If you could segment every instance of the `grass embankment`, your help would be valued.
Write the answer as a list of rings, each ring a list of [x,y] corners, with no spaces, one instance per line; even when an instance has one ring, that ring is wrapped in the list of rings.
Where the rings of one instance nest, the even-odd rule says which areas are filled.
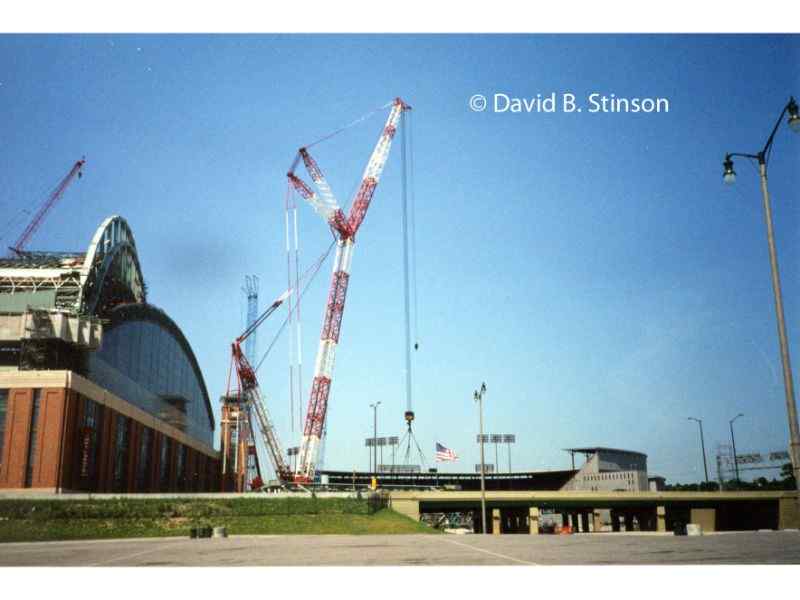
[[[367,500],[336,498],[281,498],[255,497],[228,499],[196,499],[34,500],[0,500],[0,542],[148,537],[188,536],[191,527],[226,526],[229,535],[256,534],[390,534],[431,533],[431,529],[387,508],[372,508]]]

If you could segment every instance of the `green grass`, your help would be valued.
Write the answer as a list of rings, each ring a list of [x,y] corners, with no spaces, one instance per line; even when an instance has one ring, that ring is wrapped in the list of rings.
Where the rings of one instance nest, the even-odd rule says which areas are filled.
[[[329,498],[293,498],[287,499],[237,498],[233,499],[176,499],[94,500],[88,501],[0,500],[0,542],[43,541],[143,537],[189,536],[190,527],[207,526],[226,526],[229,535],[256,534],[389,534],[434,533],[432,529],[390,509],[372,507],[364,500]]]

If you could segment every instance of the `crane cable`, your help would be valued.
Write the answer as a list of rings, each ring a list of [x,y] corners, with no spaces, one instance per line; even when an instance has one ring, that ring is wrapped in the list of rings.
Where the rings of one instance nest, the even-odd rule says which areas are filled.
[[[409,186],[411,202],[410,213],[411,245],[411,267],[412,271],[411,275],[413,299],[413,314],[414,318],[413,329],[414,349],[416,352],[419,348],[418,304],[417,283],[417,261],[416,238],[416,221],[414,173],[414,157],[413,116],[411,110],[407,114],[409,149]]]
[[[353,121],[319,138],[313,142],[304,146],[307,149],[312,147],[335,136],[356,125],[366,120],[377,113],[387,108],[392,105],[393,101],[391,101],[372,110]]]
[[[328,257],[336,244],[335,240],[330,245],[326,251],[315,263],[311,265],[299,279],[301,281],[309,277],[298,297],[298,301],[304,295],[318,273],[322,265]],[[267,357],[277,341],[280,335],[286,327],[289,321],[289,317],[287,316],[280,327],[260,360],[254,370],[257,372]]]
[[[414,292],[414,350],[417,351],[419,347],[417,325],[416,262],[414,205],[413,196],[413,160],[409,155],[413,155],[413,151],[409,117],[404,111],[401,132],[401,194],[403,249],[404,305],[405,327],[405,350],[406,408],[409,412],[413,411],[412,400],[413,390],[411,363],[411,317],[410,298],[412,288]],[[409,194],[411,198],[411,210],[409,211]],[[409,224],[409,213],[411,217]]]

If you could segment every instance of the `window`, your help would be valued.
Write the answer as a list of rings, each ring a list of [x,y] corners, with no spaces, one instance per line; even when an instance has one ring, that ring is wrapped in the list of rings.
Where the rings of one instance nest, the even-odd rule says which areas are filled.
[[[114,461],[114,476],[113,485],[114,491],[119,492],[124,490],[127,486],[128,439],[129,419],[122,415],[118,415],[116,422],[116,435]]]
[[[97,458],[99,449],[99,432],[102,427],[103,408],[89,398],[84,398],[83,419],[78,432],[78,444],[80,472],[80,478],[84,480],[81,486],[90,488],[96,477]]]
[[[208,395],[192,354],[179,331],[154,312],[141,309],[137,312],[129,307],[120,310],[118,318],[112,315],[112,325],[104,330],[101,348],[90,354],[88,361],[88,375],[91,380],[156,417],[169,420],[168,416],[174,420],[173,424],[193,437],[211,445],[213,441],[213,428],[208,412]]]
[[[33,479],[34,466],[38,443],[38,426],[41,401],[41,389],[36,389],[33,393],[33,399],[31,415],[31,421],[27,455],[26,464],[25,487],[31,487]]]
[[[149,476],[151,464],[152,450],[152,443],[153,437],[151,428],[143,427],[140,441],[139,454],[136,476],[136,491],[147,491],[149,480]]]
[[[176,466],[178,485],[179,491],[184,491],[186,480],[186,466],[187,448],[184,444],[179,444],[177,453]]]
[[[2,464],[2,460],[4,444],[5,430],[5,424],[7,411],[8,389],[0,389],[0,464]]]
[[[166,491],[169,486],[169,481],[170,471],[169,467],[171,450],[171,439],[164,436],[162,436],[162,441],[159,465],[159,487],[160,491]]]

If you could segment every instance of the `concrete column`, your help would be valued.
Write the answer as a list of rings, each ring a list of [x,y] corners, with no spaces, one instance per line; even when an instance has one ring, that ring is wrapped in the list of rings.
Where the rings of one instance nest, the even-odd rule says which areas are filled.
[[[537,535],[539,534],[539,528],[540,512],[538,507],[529,507],[529,530],[530,534]]]
[[[659,532],[667,532],[666,523],[666,513],[665,506],[656,506],[656,530]]]
[[[573,517],[573,513],[568,513],[567,516],[567,524],[570,528],[573,532],[575,529]]]
[[[797,498],[779,498],[779,529],[795,529],[800,528],[800,507]]]
[[[501,535],[501,517],[499,508],[493,508],[492,511],[492,531],[493,535]]]
[[[716,510],[713,508],[690,508],[690,522],[701,526],[703,532],[712,532],[716,530]]]
[[[601,514],[599,510],[595,509],[592,514],[592,531],[596,532],[600,532],[602,528]]]
[[[577,526],[577,532],[581,532],[581,534],[584,530],[584,515],[582,512],[578,512],[575,516],[576,516]]]

